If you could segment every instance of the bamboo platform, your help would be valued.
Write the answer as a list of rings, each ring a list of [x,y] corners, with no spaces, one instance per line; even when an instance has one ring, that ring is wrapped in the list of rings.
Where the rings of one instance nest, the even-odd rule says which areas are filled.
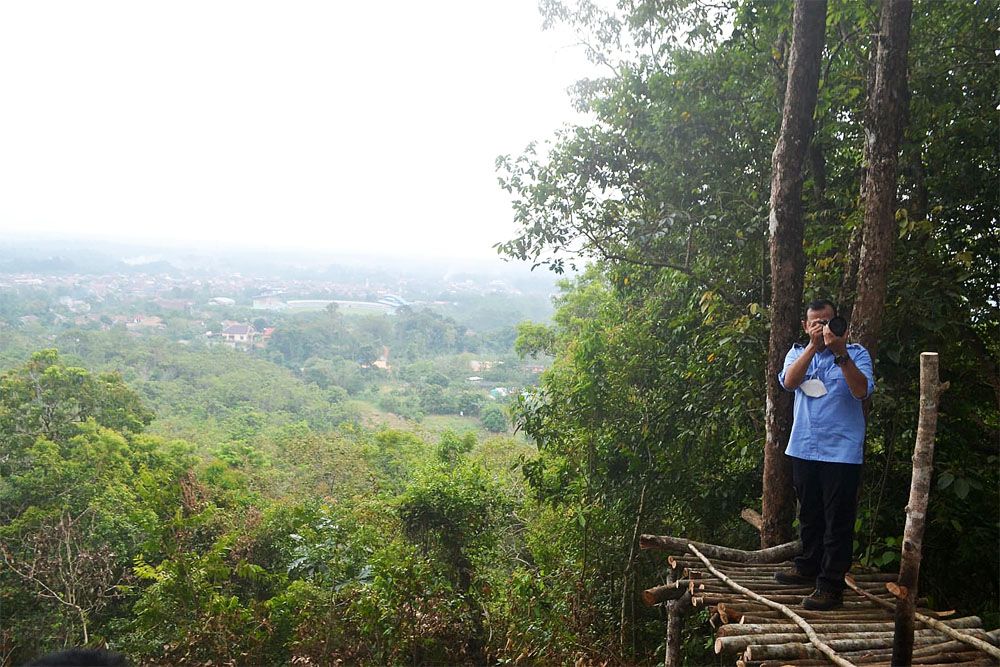
[[[893,649],[896,599],[891,592],[898,575],[867,571],[851,571],[852,588],[845,591],[843,608],[821,612],[802,609],[801,600],[813,589],[779,584],[772,577],[777,570],[793,567],[781,550],[753,558],[738,560],[739,551],[695,543],[687,553],[681,552],[687,541],[669,537],[643,536],[642,548],[668,550],[668,583],[643,592],[644,603],[668,605],[667,665],[679,664],[680,627],[683,616],[698,608],[708,607],[716,634],[715,653],[730,656],[738,667],[776,667],[782,665],[843,665],[890,666]],[[959,664],[968,667],[999,664],[1000,630],[986,632],[977,616],[958,617],[954,612],[928,609],[925,600],[917,599],[917,619],[913,641],[913,665]],[[818,640],[830,649],[834,657],[813,642],[802,625],[778,608],[783,606],[804,621]],[[709,558],[697,548],[720,555],[728,558]],[[776,556],[783,559],[776,562],[759,562]],[[793,551],[796,543],[789,543],[787,551]],[[671,643],[676,645],[671,657]]]

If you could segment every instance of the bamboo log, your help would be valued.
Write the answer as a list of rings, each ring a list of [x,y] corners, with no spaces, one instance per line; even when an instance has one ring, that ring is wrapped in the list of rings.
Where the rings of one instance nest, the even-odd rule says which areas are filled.
[[[767,566],[755,566],[751,568],[740,569],[725,567],[717,567],[717,569],[737,579],[744,578],[749,580],[774,581],[773,577],[775,572],[783,568]],[[874,572],[851,574],[857,581],[876,583],[894,582],[897,578],[897,574]],[[692,567],[688,561],[677,561],[679,565],[689,578],[698,578],[699,574],[703,579],[707,572],[700,567]],[[669,559],[676,559],[672,555]]]
[[[641,595],[644,604],[650,606],[677,599],[681,597],[690,590],[686,585],[682,587],[677,585],[678,583],[654,587],[643,591]]]
[[[806,636],[800,632],[773,633],[767,632],[763,634],[722,637],[717,637],[714,644],[714,649],[717,654],[725,652],[730,653],[742,652],[752,645],[765,645],[798,644],[805,645]],[[865,632],[852,631],[829,633],[821,633],[817,631],[818,636],[832,647],[841,642],[874,640],[877,646],[891,646],[895,630],[891,627],[885,630]],[[925,639],[934,639],[940,637],[935,629],[921,629],[914,632],[915,637]]]
[[[950,654],[946,653],[940,654],[940,659],[936,657],[914,659],[914,664],[920,664],[926,667],[950,665],[958,663],[965,667],[978,667],[979,664],[995,666],[995,663],[989,661],[981,662],[980,654],[973,652],[968,653]],[[737,664],[743,667],[804,667],[808,666],[813,667],[824,666],[830,664],[825,659],[805,658],[806,659],[750,661],[739,660]],[[868,661],[862,658],[856,658],[856,662],[871,667],[893,667],[890,662],[881,661],[881,657],[874,657]],[[925,662],[917,662],[921,659]]]
[[[830,611],[814,612],[823,614],[823,618],[841,616],[853,616],[857,614],[866,614],[884,618],[886,613],[891,614],[895,611],[886,606],[874,604],[875,599],[892,606],[893,602],[873,596],[871,600],[867,598],[863,601],[845,601],[842,606]],[[765,613],[774,608],[745,597],[734,597],[723,598],[714,594],[707,594],[702,592],[698,595],[704,599],[705,603],[710,605],[725,604],[727,608],[740,611],[747,615],[757,615],[761,613]],[[937,612],[921,607],[918,611],[929,618],[933,617],[942,618],[952,615],[953,612]],[[770,600],[782,603],[781,596],[772,596]],[[802,599],[795,596],[789,596],[794,604]],[[803,612],[810,611],[803,608]]]
[[[931,480],[934,444],[937,422],[937,408],[940,395],[948,387],[939,383],[938,354],[934,352],[923,352],[920,356],[920,405],[915,449],[912,458],[913,463],[909,501],[906,507],[906,518],[898,583],[901,594],[896,606],[896,638],[892,660],[895,664],[908,665],[912,657],[912,636],[914,625],[915,603],[922,550],[922,541]]]
[[[766,583],[743,580],[731,577],[732,581],[742,585],[762,595],[770,597],[781,595],[801,598],[814,592],[815,586],[794,586],[771,583]],[[732,598],[731,590],[721,582],[701,579],[685,579],[693,590],[701,591],[707,594],[729,593]],[[884,587],[878,583],[864,583],[858,587],[884,599],[892,599]]]
[[[765,597],[755,593],[757,597],[747,596],[738,596],[732,593],[728,594],[705,590],[695,590],[696,594],[703,599],[705,604],[732,603],[736,605],[753,605],[757,599]],[[804,595],[793,595],[769,594],[765,598],[771,602],[786,604],[801,604]],[[874,607],[868,599],[856,600],[847,599],[838,610],[854,610],[869,609]],[[885,598],[873,596],[878,599],[891,603]]]
[[[700,558],[714,575],[721,579],[738,591],[783,612],[805,631],[812,643],[835,664],[841,667],[854,667],[851,663],[839,657],[831,648],[821,641],[808,623],[801,617],[784,605],[773,603],[729,579],[728,577],[715,569],[707,557],[700,553],[694,545],[688,544],[689,550]]]
[[[656,549],[683,552],[687,550],[689,545],[693,545],[713,557],[744,563],[772,563],[785,561],[801,553],[801,542],[797,540],[766,549],[747,551],[697,542],[669,536],[640,535],[640,549]]]
[[[798,614],[809,622],[832,622],[871,621],[884,622],[893,618],[892,614],[883,610],[875,610],[860,612],[846,612],[835,614],[828,612],[816,612],[803,610]],[[778,612],[748,611],[731,610],[727,609],[727,617],[734,623],[761,623],[774,622],[788,617]]]
[[[914,618],[934,628],[958,641],[965,642],[978,649],[987,653],[995,658],[1000,659],[1000,650],[986,642],[953,629],[937,620],[926,615],[915,612]],[[850,588],[867,598],[871,594],[856,587],[855,583],[850,576],[846,576],[845,581]],[[872,595],[871,599],[879,604],[884,604],[895,611],[895,606]]]
[[[782,584],[774,580],[772,576],[764,577],[746,577],[729,573],[722,569],[718,570],[735,582],[746,582],[754,587],[771,588],[783,590],[788,590],[799,587],[807,587],[804,585],[798,585]],[[684,580],[702,584],[722,585],[721,581],[707,572],[690,570],[691,576],[684,578]],[[861,580],[855,582],[859,587],[869,590],[876,590],[880,592],[887,592],[886,583],[882,581]],[[815,586],[808,586],[811,592]]]
[[[776,623],[772,624],[730,624],[719,628],[718,635],[722,637],[771,633],[789,633],[802,632],[797,625],[789,623]],[[837,623],[815,623],[811,625],[818,634],[826,634],[844,632],[873,632],[892,631],[895,623],[891,621],[880,622],[858,623],[851,622]],[[981,628],[982,622],[978,616],[970,616],[944,622],[948,627],[957,628]]]
[[[937,655],[950,652],[971,654],[971,659],[984,654],[971,646],[956,640],[946,640],[920,646],[914,650],[914,659],[932,658]],[[878,662],[891,659],[892,648],[888,647],[884,649],[869,649],[844,653],[845,657],[855,660],[858,664]],[[996,642],[1000,634],[1000,630],[987,633],[981,630],[969,630],[978,634],[980,639]]]
[[[782,644],[751,644],[744,650],[744,658],[749,661],[756,660],[773,660],[803,658],[817,658],[823,655],[813,643],[784,643]],[[824,643],[830,650],[844,653],[837,658],[846,661],[846,657],[855,658],[862,656],[852,656],[851,653],[859,653],[867,654],[871,651],[882,649],[890,652],[893,644],[892,635],[881,638],[849,639],[835,639]],[[924,647],[939,643],[939,637],[935,636],[914,637],[914,645]]]
[[[772,571],[784,567],[791,567],[793,562],[789,560],[767,561],[743,561],[721,558],[712,560],[714,566],[717,561],[722,569],[738,569],[755,570],[755,569]],[[668,557],[668,560],[675,561],[679,563],[687,563],[694,564],[701,566],[701,562],[697,559],[686,553],[683,554],[675,552]],[[732,550],[738,553],[757,553],[737,550]],[[780,548],[788,545],[779,545]]]
[[[751,508],[744,508],[741,513],[742,518],[759,531],[762,531],[763,520],[760,514]]]

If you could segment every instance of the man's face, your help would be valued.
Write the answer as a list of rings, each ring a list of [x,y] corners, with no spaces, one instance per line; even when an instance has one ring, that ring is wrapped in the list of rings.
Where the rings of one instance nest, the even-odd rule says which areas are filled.
[[[818,310],[808,310],[806,314],[807,319],[802,323],[805,331],[808,334],[812,327],[819,322],[827,322],[835,316],[834,310],[831,306],[827,306]]]

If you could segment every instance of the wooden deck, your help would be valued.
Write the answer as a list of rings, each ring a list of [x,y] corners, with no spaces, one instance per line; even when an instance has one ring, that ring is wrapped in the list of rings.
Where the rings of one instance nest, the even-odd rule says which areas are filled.
[[[800,603],[813,589],[779,584],[773,580],[774,571],[791,567],[791,562],[755,563],[710,558],[711,567],[693,553],[669,555],[668,584],[645,591],[643,597],[647,604],[668,604],[668,623],[678,624],[685,614],[705,606],[711,611],[711,623],[716,629],[715,651],[742,667],[793,665],[823,665],[835,662],[810,641],[805,631],[789,615],[755,598],[754,594],[778,605],[783,605],[810,625],[820,640],[835,651],[842,664],[881,666],[891,664],[894,633],[895,600],[885,585],[896,581],[897,575],[866,571],[851,571],[858,590],[845,590],[843,608],[821,612],[805,610]],[[944,629],[931,627],[918,621],[914,635],[913,664],[929,665],[960,664],[968,667],[1000,664],[997,657],[945,633]],[[925,601],[917,599],[917,613],[942,623],[952,630],[995,646],[1000,638],[1000,630],[985,632],[980,617],[930,610]],[[668,645],[672,632],[679,637],[679,628],[668,628]],[[737,587],[742,587],[753,593],[740,592]],[[668,665],[672,661],[668,647]]]

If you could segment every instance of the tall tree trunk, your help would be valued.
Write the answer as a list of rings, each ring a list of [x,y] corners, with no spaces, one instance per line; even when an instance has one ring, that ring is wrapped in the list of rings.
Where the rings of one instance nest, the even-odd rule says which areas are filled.
[[[920,408],[916,443],[914,451],[910,494],[906,509],[906,517],[899,574],[897,585],[903,593],[896,606],[895,627],[892,661],[892,665],[911,665],[914,635],[914,622],[920,565],[922,557],[922,543],[933,468],[933,454],[940,394],[947,388],[947,383],[942,385],[939,381],[938,353],[934,352],[925,352],[920,354]]]
[[[791,540],[794,514],[794,501],[789,464],[784,455],[792,424],[792,395],[780,386],[777,379],[786,353],[796,337],[799,326],[804,274],[802,193],[804,162],[814,127],[813,121],[825,34],[827,0],[796,0],[794,8],[793,31],[780,133],[773,155],[769,223],[772,296],[770,308],[770,330],[766,387],[766,438],[764,460],[761,544],[764,549]]]
[[[857,295],[851,316],[851,334],[853,339],[866,347],[875,359],[881,331],[895,229],[895,208],[898,156],[909,100],[906,70],[912,8],[912,0],[883,0],[874,69],[866,114],[865,141],[865,161],[867,165],[861,191],[862,202],[865,209],[857,276]]]

